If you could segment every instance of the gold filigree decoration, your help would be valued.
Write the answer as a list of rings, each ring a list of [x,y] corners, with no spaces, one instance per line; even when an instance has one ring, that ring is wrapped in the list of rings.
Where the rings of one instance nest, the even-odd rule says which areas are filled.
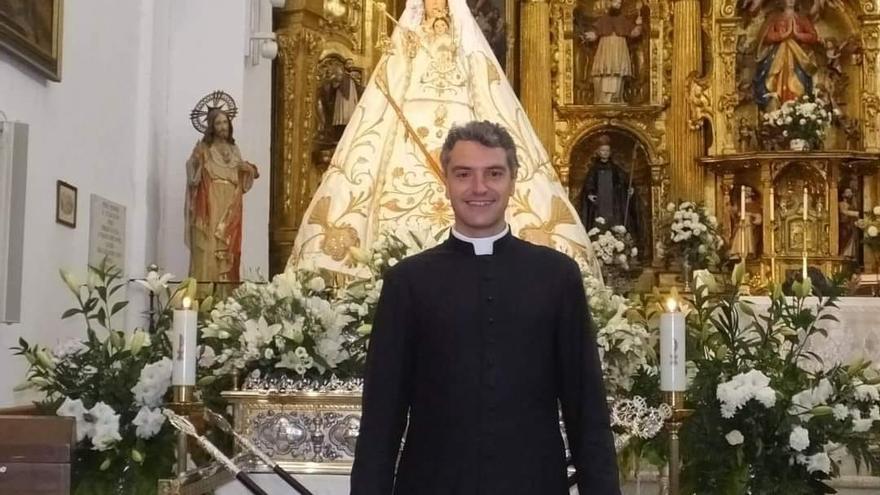
[[[691,72],[687,78],[688,94],[687,98],[689,118],[688,120],[689,128],[693,130],[698,130],[703,128],[704,121],[711,121],[712,115],[709,82],[706,78],[699,78],[697,72]]]
[[[350,193],[348,206],[337,221],[330,221],[330,213],[331,197],[325,196],[318,200],[308,220],[309,224],[320,225],[322,233],[318,234],[321,238],[320,247],[321,251],[336,261],[342,261],[349,257],[351,248],[360,246],[361,242],[356,229],[348,223],[339,221],[342,217],[355,211],[359,204],[363,204],[365,198],[358,199]]]

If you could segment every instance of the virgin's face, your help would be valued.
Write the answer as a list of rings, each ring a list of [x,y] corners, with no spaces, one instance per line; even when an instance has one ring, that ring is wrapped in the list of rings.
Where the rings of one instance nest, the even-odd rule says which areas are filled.
[[[604,144],[598,148],[597,153],[600,159],[604,160],[608,160],[611,155],[611,149],[610,145]]]
[[[439,19],[434,22],[434,33],[439,35],[444,34],[448,31],[448,25],[445,20]]]

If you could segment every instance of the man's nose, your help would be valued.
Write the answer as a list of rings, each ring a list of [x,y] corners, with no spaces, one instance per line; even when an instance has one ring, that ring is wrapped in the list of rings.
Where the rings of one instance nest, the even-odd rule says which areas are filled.
[[[473,189],[474,193],[479,194],[483,194],[488,191],[485,180],[482,176],[476,174],[474,180]]]

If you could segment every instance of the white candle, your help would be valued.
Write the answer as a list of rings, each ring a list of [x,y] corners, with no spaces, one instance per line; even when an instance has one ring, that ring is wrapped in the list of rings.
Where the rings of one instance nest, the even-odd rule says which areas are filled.
[[[740,254],[743,259],[747,256],[746,249],[746,237],[745,233],[746,225],[746,194],[745,185],[741,186],[740,203]]]
[[[685,349],[686,337],[685,314],[678,310],[676,300],[671,298],[667,302],[667,311],[662,314],[660,320],[660,358],[661,390],[668,392],[678,392],[686,390],[686,370],[685,366],[686,360]]]
[[[775,220],[775,192],[774,188],[770,188],[769,195],[770,193],[770,221],[772,224]]]
[[[194,386],[196,382],[197,327],[197,312],[191,308],[191,300],[188,296],[183,301],[183,309],[175,309],[173,315],[172,348],[173,371],[172,378],[172,385],[185,386]]]
[[[804,187],[803,194],[803,221],[806,222],[808,221],[808,191],[807,187]],[[805,245],[806,247],[806,234],[804,240]],[[805,233],[806,233],[806,225],[804,225]]]

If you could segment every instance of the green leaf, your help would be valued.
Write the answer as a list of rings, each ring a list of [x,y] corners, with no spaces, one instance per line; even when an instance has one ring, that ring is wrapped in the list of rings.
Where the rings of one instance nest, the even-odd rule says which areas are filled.
[[[741,300],[738,304],[738,308],[745,314],[753,318],[756,316],[751,304]]]
[[[117,291],[124,287],[124,285],[123,284],[119,284],[114,286],[109,290],[108,297],[112,297]]]
[[[814,417],[829,416],[833,414],[833,409],[829,406],[825,405],[821,405],[813,408],[810,412]]]
[[[62,314],[61,319],[65,319],[75,315],[79,314],[83,311],[77,308],[72,308],[67,310]]]
[[[103,307],[98,310],[96,317],[99,323],[102,326],[106,328],[108,327],[107,322],[106,313]]]
[[[112,306],[111,312],[111,316],[116,314],[128,305],[128,301],[119,301]]]

